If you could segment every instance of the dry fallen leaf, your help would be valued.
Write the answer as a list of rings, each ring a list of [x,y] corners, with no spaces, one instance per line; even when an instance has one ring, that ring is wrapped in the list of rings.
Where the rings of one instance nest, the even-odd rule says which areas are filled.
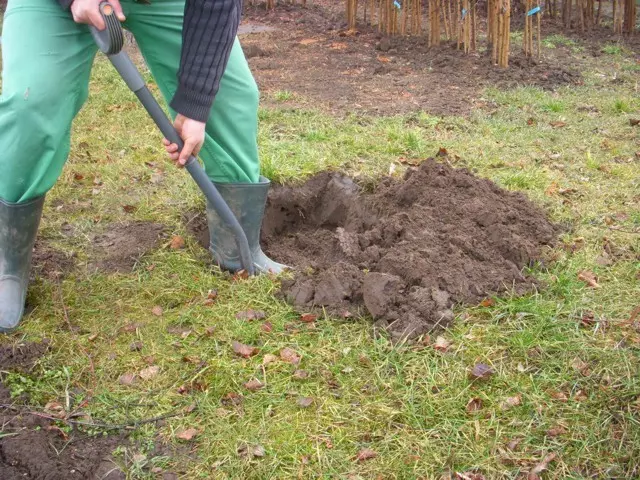
[[[543,460],[532,469],[527,478],[529,480],[539,480],[539,476],[538,474],[547,469],[549,464],[558,456],[554,453],[550,453],[545,456]]]
[[[170,244],[170,248],[175,250],[184,248],[185,244],[184,238],[181,236],[177,235],[172,238]]]
[[[299,43],[302,45],[309,45],[314,44],[319,42],[319,40],[318,39],[306,38],[304,39],[302,39]]]
[[[302,408],[306,408],[310,407],[313,403],[313,398],[311,397],[300,397],[297,402],[298,406]]]
[[[264,457],[266,453],[265,448],[261,445],[256,445],[251,448],[251,452],[254,457],[260,457],[258,458]]]
[[[163,312],[163,308],[157,305],[152,308],[151,313],[156,316],[162,316]]]
[[[217,290],[213,289],[208,290],[207,299],[212,300],[216,300],[218,296],[218,294]]]
[[[550,394],[553,399],[558,400],[562,402],[567,402],[568,400],[568,396],[564,393],[559,391],[555,391]]]
[[[304,323],[312,323],[316,321],[318,317],[317,315],[309,313],[305,314],[303,314],[300,316],[300,320]]]
[[[278,360],[278,358],[276,355],[270,354],[266,354],[263,358],[262,364],[265,366]]]
[[[388,63],[392,60],[390,58],[385,56],[379,55],[376,59],[382,63]]]
[[[137,375],[134,373],[125,373],[119,377],[119,383],[123,385],[127,385],[127,386],[131,385],[135,382]]]
[[[187,429],[182,429],[177,431],[176,436],[177,438],[183,440],[188,441],[190,440],[199,433],[197,429],[193,428],[189,428]]]
[[[490,307],[495,305],[495,300],[491,298],[486,298],[488,299],[484,299],[481,303],[480,301],[480,306],[485,307]]]
[[[450,346],[451,344],[447,339],[442,336],[438,336],[434,345],[434,349],[439,351],[446,352]]]
[[[521,405],[521,395],[517,395],[515,396],[506,398],[503,402],[501,402],[500,406],[502,410],[507,410],[513,407]]]
[[[521,438],[513,438],[507,445],[507,449],[513,451],[517,448],[517,446],[521,443],[523,439]]]
[[[457,472],[455,473],[456,477],[456,480],[485,480],[485,477],[481,474],[476,472],[470,471],[466,472],[461,472],[463,473]]]
[[[136,207],[132,205],[123,205],[122,208],[125,213],[131,213],[135,211],[136,209]]]
[[[564,427],[560,426],[556,426],[551,428],[546,432],[547,436],[554,437],[556,437],[564,434],[568,432],[566,430]]]
[[[148,380],[154,377],[158,374],[160,370],[160,366],[149,366],[139,372],[139,376],[144,380]]]
[[[301,358],[293,349],[286,347],[280,351],[280,357],[283,361],[296,365],[300,363]]]
[[[234,341],[232,344],[233,351],[238,355],[242,357],[247,358],[254,356],[258,353],[258,349],[255,347],[240,343],[241,342]]]
[[[591,372],[590,368],[588,363],[577,357],[572,361],[572,367],[583,375],[585,376],[589,376]]]
[[[249,321],[259,319],[263,319],[266,317],[266,313],[263,311],[248,309],[248,310],[240,312],[236,314],[236,318],[240,320],[247,320]]]
[[[263,383],[256,379],[252,379],[244,384],[245,388],[246,388],[251,391],[255,391],[260,389],[264,387]]]
[[[566,126],[567,124],[566,122],[560,121],[553,121],[548,124],[554,128],[562,128]]]
[[[583,271],[578,274],[578,279],[586,283],[589,287],[594,288],[600,288],[600,286],[597,281],[597,279],[594,273],[590,271]]]
[[[486,380],[492,376],[495,372],[489,365],[482,363],[477,363],[471,370],[469,374],[470,379],[475,380]]]
[[[59,418],[66,418],[66,413],[64,409],[63,405],[56,401],[52,401],[47,403],[44,408],[45,413],[54,417]]]
[[[269,333],[272,332],[273,328],[273,326],[271,322],[265,321],[261,326],[261,330],[265,332],[265,333]]]
[[[466,406],[466,409],[467,413],[471,413],[476,412],[482,409],[482,400],[479,398],[475,397],[475,398],[470,399]]]
[[[360,450],[356,456],[356,461],[361,462],[372,459],[377,457],[377,453],[373,450],[369,448],[362,448],[364,449]]]
[[[296,370],[293,375],[293,378],[297,380],[302,380],[308,378],[309,376],[308,372],[304,370]]]

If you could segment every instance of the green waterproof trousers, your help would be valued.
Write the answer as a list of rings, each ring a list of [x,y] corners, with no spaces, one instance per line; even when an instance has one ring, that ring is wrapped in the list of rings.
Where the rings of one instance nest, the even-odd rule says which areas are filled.
[[[87,98],[91,68],[97,49],[87,26],[76,24],[68,11],[63,11],[55,0],[9,0],[4,19],[2,35],[2,92],[0,96],[0,147],[3,151],[0,157],[0,198],[8,202],[21,203],[45,194],[56,182],[69,155],[71,123]],[[259,162],[257,144],[257,113],[259,93],[240,45],[236,39],[207,124],[205,142],[200,153],[208,176],[214,181],[222,183],[246,182],[255,183],[259,178]],[[185,0],[152,0],[150,4],[121,0],[126,19],[123,26],[134,34],[143,55],[167,103],[177,89],[177,79],[181,50],[183,16]]]

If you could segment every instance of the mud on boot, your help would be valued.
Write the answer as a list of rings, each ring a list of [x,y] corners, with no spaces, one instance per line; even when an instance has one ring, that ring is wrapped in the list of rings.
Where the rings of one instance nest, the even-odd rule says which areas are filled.
[[[32,254],[41,217],[44,203],[44,197],[40,197],[30,201],[18,204],[6,202],[0,199],[0,333],[9,333],[18,326],[23,314],[29,278]]]
[[[273,273],[278,274],[288,267],[272,260],[263,253],[260,244],[260,235],[270,183],[268,179],[261,176],[258,183],[215,183],[216,187],[226,202],[238,219],[247,237],[256,273]],[[210,235],[210,250],[214,260],[222,269],[234,272],[242,269],[238,248],[233,233],[209,204],[207,210],[207,216]]]

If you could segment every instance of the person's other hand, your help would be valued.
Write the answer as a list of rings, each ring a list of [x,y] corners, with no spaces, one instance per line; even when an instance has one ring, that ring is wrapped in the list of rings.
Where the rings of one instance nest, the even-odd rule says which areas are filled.
[[[172,161],[174,161],[178,167],[183,167],[191,155],[197,156],[204,142],[206,123],[191,119],[179,114],[175,118],[174,126],[184,143],[184,146],[181,152],[178,152],[178,147],[175,143],[171,143],[164,137],[163,143],[168,154]]]
[[[104,0],[74,0],[70,8],[73,16],[73,20],[77,23],[87,24],[95,27],[99,30],[105,30],[105,24],[99,9],[99,4]],[[119,0],[108,0],[113,9],[117,17],[121,22],[125,20],[125,17]]]

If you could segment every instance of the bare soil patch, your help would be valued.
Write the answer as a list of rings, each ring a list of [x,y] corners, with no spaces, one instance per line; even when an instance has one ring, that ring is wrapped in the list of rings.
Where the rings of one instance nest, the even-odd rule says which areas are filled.
[[[482,90],[489,85],[504,88],[522,85],[536,85],[546,89],[553,89],[560,85],[581,83],[581,76],[578,70],[578,61],[564,49],[548,50],[540,61],[529,59],[514,51],[508,69],[501,69],[492,65],[486,53],[465,55],[452,44],[444,44],[438,48],[428,48],[425,37],[401,38],[382,37],[375,28],[361,27],[356,35],[345,35],[341,3],[320,1],[306,7],[295,5],[281,5],[269,13],[262,7],[246,7],[245,25],[268,25],[274,27],[273,31],[262,31],[245,27],[248,33],[241,36],[242,44],[260,88],[265,92],[290,91],[332,112],[356,112],[388,115],[422,110],[435,115],[464,115],[483,103],[480,98]],[[290,102],[305,101],[298,98]]]
[[[89,267],[108,273],[118,272],[123,273],[130,272],[144,255],[159,247],[163,240],[165,231],[165,225],[147,222],[132,222],[126,223],[109,225],[104,232],[95,236],[92,241],[92,257],[97,260]]]

